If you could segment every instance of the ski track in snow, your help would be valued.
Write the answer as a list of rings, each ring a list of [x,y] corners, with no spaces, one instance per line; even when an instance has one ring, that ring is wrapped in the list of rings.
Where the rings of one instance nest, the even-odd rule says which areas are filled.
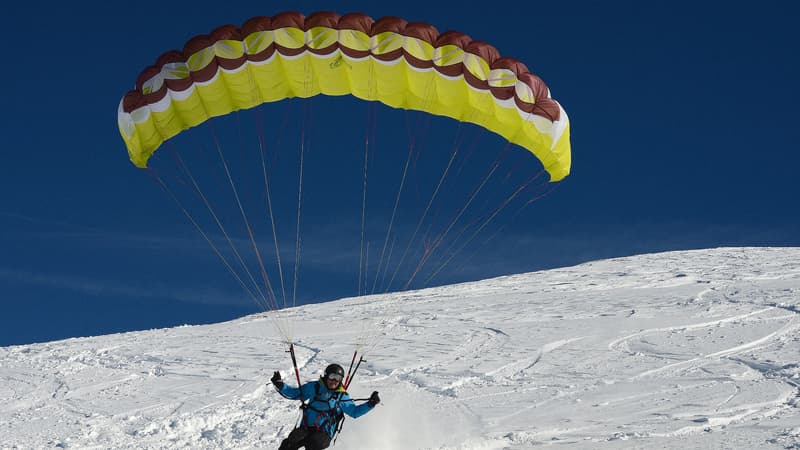
[[[800,249],[732,248],[645,255],[586,263],[579,266],[409,292],[348,299],[287,310],[270,317],[262,314],[214,325],[181,327],[0,348],[0,449],[77,448],[211,449],[276,448],[298,419],[297,403],[280,398],[268,383],[273,370],[281,370],[288,383],[295,384],[293,368],[276,325],[293,332],[302,380],[314,380],[331,361],[347,365],[356,343],[369,352],[350,390],[354,398],[367,397],[372,390],[379,390],[384,401],[375,411],[357,420],[348,419],[334,449],[524,449],[554,444],[571,448],[800,448]]]

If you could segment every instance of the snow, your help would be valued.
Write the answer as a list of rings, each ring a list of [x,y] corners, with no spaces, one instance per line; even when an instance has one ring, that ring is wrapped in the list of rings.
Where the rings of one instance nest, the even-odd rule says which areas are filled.
[[[282,399],[268,383],[274,369],[292,382],[291,362],[276,325],[292,327],[303,381],[315,379],[329,362],[348,365],[357,342],[365,342],[366,358],[349,392],[359,399],[378,389],[384,402],[361,419],[347,419],[334,449],[523,449],[556,444],[570,448],[800,448],[800,248],[725,248],[644,255],[593,262],[571,267],[416,291],[338,300],[206,326],[188,326],[0,348],[0,448],[155,448],[276,448],[298,419],[297,403]]]

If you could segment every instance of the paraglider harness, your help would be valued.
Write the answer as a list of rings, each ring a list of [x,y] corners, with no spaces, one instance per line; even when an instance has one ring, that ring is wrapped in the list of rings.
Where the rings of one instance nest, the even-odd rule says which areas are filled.
[[[342,395],[347,392],[342,388],[334,394],[335,401],[331,409],[323,410],[315,408],[311,405],[316,401],[325,402],[329,403],[331,399],[325,400],[319,397],[321,387],[321,380],[315,384],[315,396],[306,403],[301,401],[300,409],[302,412],[301,421],[305,422],[305,410],[311,410],[317,413],[317,417],[313,423],[305,423],[305,427],[314,429],[318,431],[327,431],[328,425],[333,426],[333,430],[332,438],[334,441],[338,434],[341,430],[345,417],[342,411],[338,408],[341,401]]]
[[[326,426],[333,425],[332,444],[335,444],[337,438],[343,427],[345,416],[339,407],[341,399],[364,359],[362,355],[353,369],[357,352],[355,351],[348,371],[347,376],[335,394],[335,401],[332,407],[327,410],[320,410],[310,405],[318,399],[320,402],[327,401],[319,398],[322,380],[315,383],[315,394],[313,398],[309,399],[308,404],[302,397],[302,389],[300,389],[300,406],[301,414],[294,428],[299,428],[301,422],[305,427],[319,431],[326,431]],[[290,344],[289,352],[291,356],[295,371],[298,383],[298,388],[302,387],[300,380],[293,344]],[[305,412],[309,409],[318,413],[317,418],[313,424],[305,423]],[[351,402],[369,399],[350,399],[345,401]],[[287,398],[280,390],[278,392],[283,396]]]

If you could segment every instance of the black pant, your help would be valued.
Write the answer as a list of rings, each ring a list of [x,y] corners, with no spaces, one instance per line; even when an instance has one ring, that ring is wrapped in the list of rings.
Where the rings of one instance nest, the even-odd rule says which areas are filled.
[[[279,450],[296,450],[304,446],[306,450],[320,450],[328,448],[332,438],[325,432],[312,428],[300,427],[294,429],[280,445]]]

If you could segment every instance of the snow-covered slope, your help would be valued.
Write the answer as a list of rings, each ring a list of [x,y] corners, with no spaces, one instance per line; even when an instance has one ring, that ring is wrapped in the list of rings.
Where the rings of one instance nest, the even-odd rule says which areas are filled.
[[[274,369],[291,379],[291,362],[275,326],[292,324],[303,381],[315,379],[330,361],[348,365],[357,340],[367,338],[370,352],[349,392],[358,399],[378,389],[384,402],[364,418],[347,420],[335,449],[523,449],[552,443],[581,448],[800,448],[800,248],[730,248],[646,255],[587,263],[579,266],[404,293],[347,299],[285,311],[280,319],[264,314],[208,326],[190,326],[0,348],[0,448],[275,448],[297,420],[297,403],[283,399],[267,384]]]

